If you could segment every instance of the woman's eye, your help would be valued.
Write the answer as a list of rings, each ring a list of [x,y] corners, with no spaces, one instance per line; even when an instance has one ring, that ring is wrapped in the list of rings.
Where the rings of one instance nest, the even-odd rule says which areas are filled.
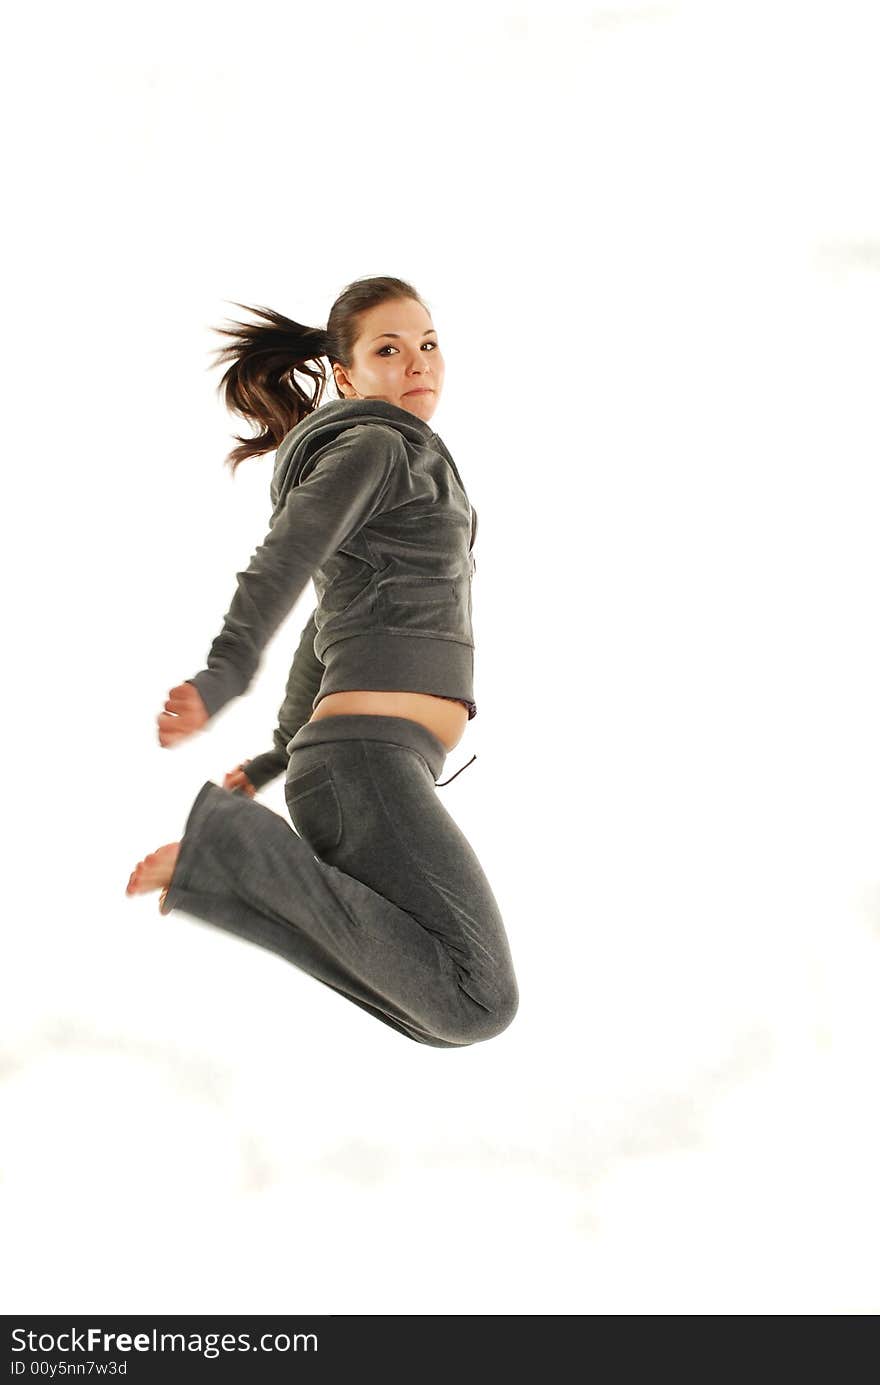
[[[390,349],[397,350],[391,344],[387,344],[379,349],[376,354],[382,355],[385,350]],[[439,343],[432,341],[423,343],[423,350],[426,345],[436,349],[438,348]]]

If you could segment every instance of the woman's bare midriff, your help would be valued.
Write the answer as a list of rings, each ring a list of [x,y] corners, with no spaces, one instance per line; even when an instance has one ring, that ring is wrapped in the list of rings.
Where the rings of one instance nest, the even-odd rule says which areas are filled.
[[[468,720],[468,709],[463,703],[428,694],[405,692],[355,690],[331,693],[323,697],[313,712],[310,722],[327,716],[360,714],[400,716],[417,721],[434,733],[449,752],[460,742]]]

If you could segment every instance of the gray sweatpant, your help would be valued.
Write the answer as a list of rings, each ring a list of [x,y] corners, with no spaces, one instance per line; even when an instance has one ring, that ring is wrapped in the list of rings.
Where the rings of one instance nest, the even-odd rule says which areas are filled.
[[[191,806],[163,912],[178,908],[277,953],[405,1036],[433,1047],[461,1047],[496,1036],[510,1024],[518,1008],[518,989],[504,926],[495,897],[471,845],[438,798],[435,786],[447,754],[441,740],[417,721],[395,716],[359,714],[330,716],[305,724],[293,738],[284,791],[295,833],[277,813],[250,798],[206,781]]]

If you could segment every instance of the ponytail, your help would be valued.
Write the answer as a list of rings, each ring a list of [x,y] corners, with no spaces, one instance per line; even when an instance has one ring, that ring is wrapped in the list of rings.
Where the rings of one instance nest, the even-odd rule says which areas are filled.
[[[225,459],[234,472],[241,461],[277,448],[286,433],[317,407],[327,383],[327,378],[322,358],[330,354],[332,346],[327,330],[310,328],[267,308],[252,308],[236,303],[263,320],[257,323],[236,323],[215,331],[232,339],[231,343],[216,350],[216,362],[232,361],[217,387],[230,411],[259,425],[261,431],[249,440],[236,436],[238,444]],[[313,380],[313,389],[308,394],[296,375]]]

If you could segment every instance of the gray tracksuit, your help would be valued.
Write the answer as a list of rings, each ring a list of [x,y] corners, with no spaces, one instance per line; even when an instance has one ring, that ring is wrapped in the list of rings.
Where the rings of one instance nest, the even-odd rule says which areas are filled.
[[[385,401],[355,400],[322,406],[288,434],[278,450],[271,491],[274,509],[269,533],[245,571],[204,670],[192,678],[212,715],[250,685],[265,646],[312,576],[319,603],[302,632],[275,735],[275,749],[249,762],[246,773],[257,788],[285,770],[285,800],[293,827],[265,804],[207,781],[191,806],[162,912],[180,909],[279,955],[391,1028],[422,1045],[455,1050],[502,1034],[518,1011],[519,990],[500,907],[473,848],[435,791],[446,748],[428,727],[408,717],[366,714],[335,715],[308,721],[314,706],[329,692],[360,688],[427,692],[464,701],[474,716],[471,587],[476,519],[456,468],[442,440],[420,419]]]

